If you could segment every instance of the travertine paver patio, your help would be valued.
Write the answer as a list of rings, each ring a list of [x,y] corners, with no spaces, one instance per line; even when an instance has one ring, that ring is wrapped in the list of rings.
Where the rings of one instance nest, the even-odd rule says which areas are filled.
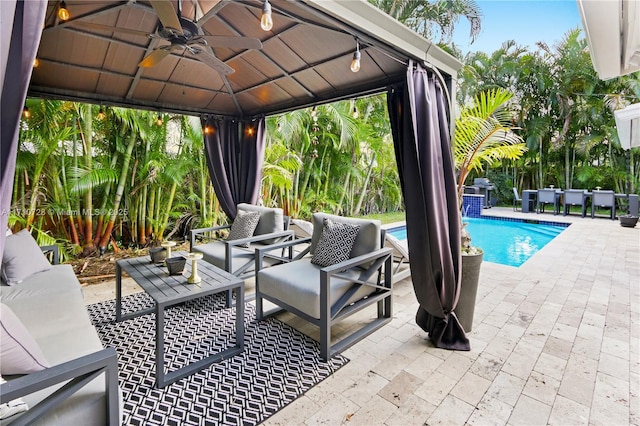
[[[375,425],[542,424],[571,425],[576,424],[613,425],[640,424],[640,228],[622,228],[616,220],[515,213],[508,209],[486,209],[485,214],[571,222],[571,226],[519,268],[483,262],[473,330],[469,335],[472,346],[471,352],[453,352],[433,348],[414,321],[417,304],[410,280],[405,280],[395,286],[394,319],[390,324],[345,352],[351,362],[267,421],[266,425],[322,424]],[[95,293],[104,292],[98,299],[110,295],[105,285],[85,287],[88,303],[96,301]],[[313,336],[314,329],[304,329]]]

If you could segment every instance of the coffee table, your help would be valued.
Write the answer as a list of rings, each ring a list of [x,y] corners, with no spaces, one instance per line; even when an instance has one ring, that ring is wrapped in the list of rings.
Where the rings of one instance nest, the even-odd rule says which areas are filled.
[[[184,302],[217,293],[235,291],[237,301],[244,301],[244,281],[207,262],[200,261],[197,266],[198,273],[202,278],[201,282],[194,284],[187,283],[187,279],[191,274],[191,262],[187,261],[183,275],[169,275],[166,267],[159,266],[151,262],[149,257],[128,258],[116,261],[116,322],[155,312],[156,316],[156,386],[161,388],[203,369],[211,364],[241,353],[244,347],[244,302],[236,303],[236,344],[222,351],[212,354],[202,359],[175,370],[164,373],[164,342],[165,308]],[[122,315],[122,271],[126,272],[155,302],[155,306]],[[178,252],[173,255],[180,255],[187,256],[187,252]]]

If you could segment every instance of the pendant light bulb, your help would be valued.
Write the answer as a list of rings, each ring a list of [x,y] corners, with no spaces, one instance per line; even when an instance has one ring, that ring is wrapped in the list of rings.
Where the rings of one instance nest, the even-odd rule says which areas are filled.
[[[359,44],[357,40],[356,41],[357,45],[356,46],[356,50],[353,55],[353,57],[350,68],[352,72],[357,73],[360,69],[360,64],[361,54],[359,48]]]
[[[31,117],[31,114],[28,107],[26,105],[23,110],[23,116],[26,120],[27,119]]]
[[[156,119],[156,123],[158,126],[162,126],[163,122],[162,116],[158,115]]]
[[[38,58],[36,57],[34,60],[34,62],[33,67],[35,68],[39,67],[39,63],[40,63]]]
[[[101,106],[97,115],[97,118],[101,120],[103,120],[106,116],[104,111],[102,107]]]
[[[272,11],[271,6],[268,0],[265,0],[263,7],[263,12],[261,18],[261,28],[265,31],[269,31],[273,28]]]
[[[59,4],[58,14],[58,18],[62,21],[66,21],[70,19],[70,14],[67,8],[66,7],[66,3],[67,2],[63,1]]]
[[[357,119],[359,117],[359,113],[355,105],[354,104],[352,115],[354,119]]]

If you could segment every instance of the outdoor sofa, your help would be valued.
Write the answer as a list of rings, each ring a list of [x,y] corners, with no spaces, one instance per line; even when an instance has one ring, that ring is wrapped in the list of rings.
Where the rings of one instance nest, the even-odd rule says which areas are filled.
[[[28,406],[28,410],[0,420],[0,424],[73,425],[118,425],[121,421],[121,399],[117,375],[117,354],[114,348],[104,348],[90,319],[84,302],[80,285],[70,265],[58,265],[57,245],[44,248],[52,251],[53,265],[51,265],[30,234],[25,230],[7,236],[2,265],[2,283],[0,287],[0,314],[2,326],[0,368],[5,383],[0,384],[0,413],[11,414],[10,411],[20,411]]]

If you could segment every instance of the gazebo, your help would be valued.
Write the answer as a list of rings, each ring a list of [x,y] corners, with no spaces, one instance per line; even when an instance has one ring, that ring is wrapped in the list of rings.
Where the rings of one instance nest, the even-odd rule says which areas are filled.
[[[234,218],[236,202],[256,202],[264,144],[264,116],[324,103],[386,92],[400,177],[404,191],[414,287],[421,307],[419,324],[430,333],[435,345],[468,350],[468,341],[453,312],[458,299],[460,276],[460,223],[450,142],[456,74],[461,62],[363,0],[342,1],[338,0],[177,0],[93,2],[88,0],[16,1],[0,1],[3,19],[2,34],[2,167],[0,227],[6,228],[12,189],[20,116],[26,97],[52,98],[200,116],[205,130],[209,168],[219,200],[230,217]],[[4,233],[0,233],[0,256],[4,248]]]

